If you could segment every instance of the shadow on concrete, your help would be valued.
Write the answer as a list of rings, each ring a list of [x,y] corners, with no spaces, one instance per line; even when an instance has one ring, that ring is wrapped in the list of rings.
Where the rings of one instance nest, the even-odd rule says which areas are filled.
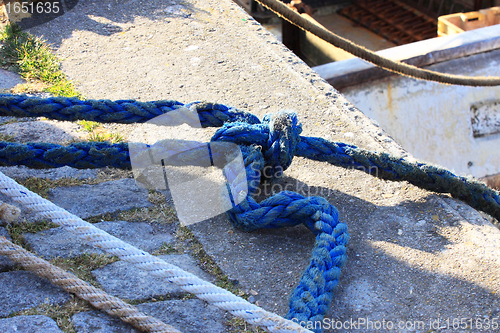
[[[500,317],[500,297],[481,283],[483,278],[488,279],[487,268],[478,273],[477,267],[462,264],[476,260],[472,257],[463,256],[455,258],[445,255],[452,248],[459,247],[464,244],[454,242],[441,232],[444,228],[459,228],[459,218],[444,210],[437,195],[431,194],[418,202],[402,201],[392,206],[378,205],[342,192],[323,187],[313,187],[289,177],[285,177],[272,184],[294,184],[285,188],[304,195],[315,194],[325,197],[339,210],[341,220],[347,223],[351,238],[348,249],[348,261],[342,271],[342,275],[331,310],[327,316],[328,320],[346,320],[362,318],[398,322],[406,320],[420,321],[413,324],[425,323],[425,330],[396,330],[399,331],[431,331],[430,320],[440,319],[443,328],[443,320],[457,318],[475,318],[481,316],[482,320]],[[302,225],[290,228],[268,229],[247,233],[234,229],[226,216],[222,215],[189,227],[204,246],[205,251],[214,257],[217,263],[230,278],[239,282],[241,288],[248,292],[252,289],[259,293],[253,297],[261,307],[284,316],[288,310],[288,299],[308,264],[315,240],[313,234]],[[325,332],[352,332],[353,328],[329,330],[325,327]],[[364,327],[360,331],[365,332],[381,331]],[[452,328],[441,332],[454,332]]]
[[[4,1],[5,4],[4,11],[10,22],[15,22],[24,30],[46,23],[65,14],[76,6],[79,0],[64,0],[54,1],[46,0],[17,2],[12,0],[10,1]]]
[[[42,26],[36,20],[31,23],[31,18],[22,20],[19,24],[22,28],[30,29],[30,32],[38,36],[42,35],[54,48],[59,48],[63,40],[71,37],[74,31],[90,31],[103,36],[109,36],[125,31],[121,25],[132,24],[137,17],[145,17],[152,20],[156,20],[160,19],[167,20],[174,17],[189,17],[195,12],[200,10],[187,2],[183,2],[182,5],[159,0],[146,1],[134,0],[121,0],[113,1],[107,0],[94,2],[89,0],[80,0],[73,4],[73,8],[61,16],[54,17],[42,23],[48,23]],[[124,29],[129,29],[133,27],[128,26]]]

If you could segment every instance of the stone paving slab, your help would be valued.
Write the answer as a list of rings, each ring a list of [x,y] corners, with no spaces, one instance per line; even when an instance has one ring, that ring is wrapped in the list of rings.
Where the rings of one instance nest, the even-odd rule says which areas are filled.
[[[288,306],[288,298],[290,293],[299,280],[302,272],[307,266],[307,260],[303,259],[309,257],[315,240],[314,236],[309,230],[302,226],[295,228],[288,228],[280,230],[269,230],[247,233],[234,229],[226,217],[222,215],[210,220],[196,224],[190,227],[197,239],[203,244],[204,248],[215,260],[221,269],[228,275],[230,279],[238,281],[238,286],[248,294],[251,290],[259,295],[253,295],[257,305],[279,312],[284,315]]]
[[[20,316],[9,318],[4,319],[0,319],[0,332],[5,333],[64,333],[59,328],[54,320],[49,317],[41,315],[33,315],[29,316]]]
[[[0,272],[3,272],[9,270],[14,264],[8,257],[0,255]],[[6,237],[7,240],[11,240],[11,238],[6,228],[0,227],[0,237]]]
[[[167,324],[171,325],[185,333],[222,333],[228,331],[224,324],[226,317],[225,313],[214,306],[208,305],[203,301],[195,299],[190,300],[173,300],[142,304],[136,306],[139,310],[160,320]],[[72,318],[77,333],[138,333],[139,331],[121,321],[102,312],[96,311],[89,311],[76,314]]]
[[[75,257],[85,253],[89,253],[104,254],[105,252],[92,246],[88,245],[82,240],[76,238],[75,234],[63,227],[57,227],[34,234],[28,233],[23,235],[24,239],[37,254],[45,258],[64,257]],[[156,231],[150,224],[142,222],[134,222],[116,221],[114,222],[100,222],[93,225],[98,228],[130,244],[148,252],[153,252],[165,243],[170,243],[173,239],[171,232]]]
[[[8,123],[0,127],[0,133],[6,135],[12,136],[16,141],[21,143],[36,142],[49,142],[57,144],[66,144],[74,140],[86,138],[84,132],[79,130],[80,126],[76,123],[70,122],[51,120],[42,120],[40,121],[28,121]]]
[[[136,330],[130,325],[124,322],[117,318],[110,316],[103,312],[97,311],[89,311],[85,312],[81,312],[76,314],[72,316],[72,321],[74,325],[76,333],[139,333],[140,331]]]
[[[120,179],[120,180],[104,182],[96,185],[86,185],[70,187],[60,187],[49,191],[49,200],[57,205],[82,218],[87,218],[93,216],[136,208],[149,207],[153,205],[148,200],[148,190],[137,186],[134,179]]]
[[[58,287],[52,285],[48,280],[40,278],[32,273],[24,271],[12,271],[8,272],[0,273],[0,317],[4,317],[10,315],[11,313],[31,308],[41,304],[46,303],[53,305],[61,305],[70,299],[70,294]]]
[[[143,300],[163,296],[174,297],[181,297],[187,293],[179,288],[176,284],[170,283],[165,279],[155,277],[143,270],[136,268],[130,264],[123,261],[119,261],[93,271],[92,274],[101,285],[105,291],[114,296],[125,299],[134,300]],[[160,258],[171,264],[175,265],[208,281],[214,282],[214,278],[199,268],[195,260],[187,254],[179,255],[174,254],[170,255],[161,255]]]
[[[31,169],[27,167],[23,166],[15,166],[5,167],[0,167],[0,172],[9,177],[19,179],[23,179],[31,177],[42,178],[53,180],[65,178],[88,179],[92,179],[96,178],[99,169],[77,169],[66,166],[58,168],[50,169]]]

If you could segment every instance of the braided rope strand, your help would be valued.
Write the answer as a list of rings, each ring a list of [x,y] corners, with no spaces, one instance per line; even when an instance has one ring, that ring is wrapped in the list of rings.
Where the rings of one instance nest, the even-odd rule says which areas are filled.
[[[139,311],[138,309],[116,297],[112,296],[101,290],[78,278],[74,275],[32,254],[21,247],[14,244],[0,236],[0,254],[7,256],[13,261],[19,264],[24,268],[33,272],[39,276],[47,279],[52,283],[75,295],[84,300],[88,301],[95,307],[130,324],[144,332],[159,333],[181,333],[179,330]]]
[[[131,169],[128,146],[128,143],[122,143],[110,144],[106,142],[82,142],[71,144],[66,146],[48,143],[31,143],[23,144],[8,142],[0,142],[0,165],[7,166],[23,165],[37,169],[53,168],[65,166],[70,166],[80,169],[87,169],[100,168],[108,166],[123,169]]]
[[[302,223],[317,235],[310,262],[290,298],[289,311],[286,318],[303,323],[322,321],[330,306],[334,290],[340,277],[341,268],[347,259],[346,248],[349,238],[346,225],[339,222],[337,209],[325,199],[320,197],[310,197],[306,198],[297,193],[289,191],[282,191],[258,204],[250,195],[242,202],[228,212],[229,217],[236,227],[249,231],[264,228],[290,227]],[[264,168],[271,168],[273,177],[281,177],[283,172],[291,163],[301,130],[295,113],[287,112],[281,112],[275,115],[266,115],[263,122],[269,124],[268,138],[262,140],[263,145],[260,149],[254,145],[249,147],[246,135],[242,135],[243,141],[231,140],[231,142],[240,144],[246,167],[247,177],[246,181],[251,194],[255,192],[261,177],[255,177],[261,175]],[[241,130],[241,125],[237,123],[225,132],[226,127],[214,135],[212,141],[219,142],[229,137],[221,133]],[[236,188],[241,179],[236,179],[231,185]],[[312,331],[319,333],[323,329],[317,328]],[[259,127],[263,131],[257,131],[258,135],[265,131]]]
[[[500,220],[500,193],[483,183],[472,178],[457,176],[448,170],[438,166],[422,162],[410,162],[401,157],[371,151],[343,143],[330,142],[321,138],[307,137],[301,137],[301,141],[298,145],[297,155],[319,161],[324,161],[337,166],[356,169],[370,174],[382,179],[394,181],[405,181],[424,189],[440,193],[449,193],[455,198],[462,200],[474,208],[485,212]]]
[[[144,102],[133,100],[119,100],[115,101],[105,100],[87,100],[83,101],[76,98],[57,97],[43,98],[22,95],[0,94],[0,116],[29,117],[46,117],[51,119],[67,121],[85,120],[106,123],[122,123],[126,124],[143,123],[169,112],[183,108],[187,108],[196,111],[200,119],[202,127],[219,127],[228,122],[242,121],[248,123],[260,123],[259,119],[253,115],[221,104],[204,102],[194,102],[185,105],[176,101],[167,100]]]

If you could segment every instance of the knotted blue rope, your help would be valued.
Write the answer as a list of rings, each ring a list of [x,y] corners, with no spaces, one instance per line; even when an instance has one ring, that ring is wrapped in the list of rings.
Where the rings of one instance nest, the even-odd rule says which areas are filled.
[[[286,191],[277,194],[259,203],[251,195],[256,192],[263,174],[278,178],[289,167],[295,155],[330,163],[337,166],[359,169],[369,173],[375,168],[377,177],[397,181],[407,181],[422,188],[438,192],[448,193],[493,216],[500,220],[500,197],[498,192],[477,181],[456,175],[440,167],[420,162],[412,163],[400,157],[365,150],[352,145],[332,142],[319,138],[300,136],[301,130],[296,114],[288,112],[265,116],[261,123],[256,116],[220,104],[200,103],[183,104],[175,101],[137,102],[132,100],[120,101],[84,101],[68,98],[52,98],[44,99],[13,95],[0,95],[0,115],[14,115],[19,117],[38,116],[61,120],[76,120],[81,119],[105,122],[143,122],[182,107],[192,108],[198,113],[202,126],[222,126],[213,136],[212,141],[237,143],[240,147],[244,158],[246,173],[246,180],[236,178],[235,182],[245,181],[248,185],[249,195],[227,214],[236,227],[249,231],[265,228],[292,226],[302,223],[317,236],[310,263],[293,293],[287,318],[302,321],[321,321],[331,301],[332,293],[339,280],[340,269],[346,260],[346,247],[349,238],[346,224],[339,222],[337,210],[322,197],[304,197],[297,193]],[[67,165],[79,168],[92,168],[108,166],[131,169],[128,145],[124,143],[116,144],[89,142],[72,144],[67,146],[44,143],[33,143],[23,144],[0,142],[0,165],[24,165],[36,168],[58,167]],[[237,189],[239,184],[232,184]]]
[[[371,174],[372,170],[376,170],[376,176],[382,179],[397,181],[407,181],[414,185],[432,191],[449,194],[500,220],[500,194],[482,183],[469,178],[458,176],[443,168],[422,162],[410,162],[402,158],[383,153],[374,152],[343,143],[330,142],[321,138],[299,136],[298,141],[293,133],[283,133],[279,141],[274,140],[278,132],[270,133],[268,124],[269,120],[265,117],[262,123],[254,115],[219,104],[198,102],[185,105],[175,101],[140,102],[130,100],[117,101],[101,100],[82,101],[72,98],[55,97],[46,99],[15,95],[0,95],[0,115],[5,116],[36,117],[41,116],[61,120],[76,120],[81,119],[105,122],[117,122],[130,123],[135,121],[144,122],[162,114],[184,107],[194,108],[198,114],[203,127],[226,125],[216,133],[214,140],[220,140],[253,144],[272,148],[267,150],[268,166],[272,167],[272,173],[279,176],[281,166],[286,168],[290,164],[293,154],[319,161],[325,161],[337,166],[357,169]],[[66,165],[78,168],[96,168],[108,166],[130,169],[128,146],[124,144],[92,143],[79,143],[66,146],[51,144],[23,144],[0,142],[0,165],[24,165],[34,168],[60,167]],[[289,126],[292,131],[300,131],[299,127]],[[277,162],[279,157],[283,159],[279,168]],[[281,149],[278,155],[278,145]]]
[[[280,177],[290,165],[300,140],[301,127],[297,120],[297,114],[289,112],[281,112],[276,115],[266,115],[261,125],[250,125],[253,131],[247,131],[249,124],[240,123],[228,124],[216,132],[211,141],[225,141],[240,145],[244,160],[249,191],[250,195],[227,213],[235,227],[248,231],[266,228],[274,228],[295,226],[302,223],[316,235],[315,246],[309,263],[290,299],[289,310],[286,318],[304,322],[321,322],[329,308],[334,290],[339,281],[341,268],[347,259],[346,248],[349,238],[347,231],[347,225],[339,221],[337,209],[322,197],[305,197],[292,191],[283,191],[259,203],[251,196],[257,189],[261,176]],[[262,172],[265,168],[270,168],[271,172]],[[234,188],[238,188],[238,184],[231,184]],[[322,332],[318,328],[315,332]]]

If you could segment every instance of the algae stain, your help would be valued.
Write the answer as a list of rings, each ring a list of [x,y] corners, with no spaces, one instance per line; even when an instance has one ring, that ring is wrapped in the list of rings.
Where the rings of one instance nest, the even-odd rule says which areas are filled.
[[[387,103],[388,109],[392,119],[394,118],[394,114],[392,96],[392,87],[390,82],[388,82],[387,87]]]

